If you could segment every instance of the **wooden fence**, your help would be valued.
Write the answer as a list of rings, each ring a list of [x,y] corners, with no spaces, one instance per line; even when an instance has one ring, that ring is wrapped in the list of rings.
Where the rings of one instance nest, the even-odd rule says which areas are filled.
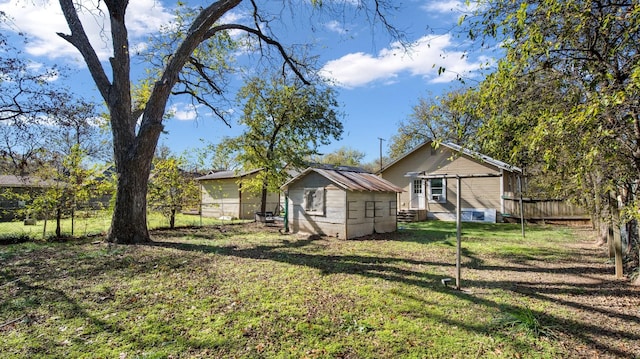
[[[524,219],[531,221],[590,221],[590,216],[588,212],[582,208],[574,205],[565,200],[559,199],[545,199],[523,198],[522,205],[524,212]],[[503,216],[507,218],[514,218],[518,219],[521,217],[520,206],[520,198],[513,196],[504,196],[504,211]]]

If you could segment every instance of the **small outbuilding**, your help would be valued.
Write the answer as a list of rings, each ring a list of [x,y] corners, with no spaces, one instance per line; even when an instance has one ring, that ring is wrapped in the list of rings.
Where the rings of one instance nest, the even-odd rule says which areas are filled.
[[[0,175],[0,221],[12,221],[19,217],[20,211],[25,209],[28,203],[35,196],[43,192],[47,189],[60,184],[50,180],[44,180],[39,178],[27,176],[5,175]]]
[[[224,171],[213,172],[195,179],[201,184],[201,210],[202,216],[206,217],[221,218],[225,217],[237,219],[254,219],[256,212],[260,210],[261,200],[260,194],[247,191],[242,188],[243,181],[254,177],[261,171],[258,169],[246,172]],[[280,208],[280,194],[268,192],[266,208],[274,213],[278,213]]]
[[[322,235],[333,236],[342,239],[349,239],[377,233],[385,233],[397,231],[397,194],[403,190],[378,176],[355,167],[337,166],[324,166],[320,167],[310,167],[281,187],[287,196],[288,206],[287,216],[291,232],[303,232]]]

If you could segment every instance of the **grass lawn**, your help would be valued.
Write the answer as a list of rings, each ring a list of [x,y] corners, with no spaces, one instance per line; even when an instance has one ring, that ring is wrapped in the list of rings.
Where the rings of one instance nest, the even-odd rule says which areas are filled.
[[[107,232],[111,223],[111,212],[102,209],[102,211],[80,212],[76,217],[73,224],[71,218],[64,218],[61,222],[61,231],[63,235],[71,236],[72,228],[74,236],[93,236],[103,234]],[[35,225],[24,225],[23,221],[5,222],[0,222],[0,241],[4,238],[27,237],[34,239],[43,239],[43,231],[45,239],[55,235],[56,225],[55,220],[38,220]],[[175,227],[219,225],[217,224],[247,222],[245,221],[223,221],[213,218],[201,217],[198,215],[190,215],[179,213],[176,217]],[[155,212],[150,212],[147,219],[149,229],[165,228],[169,226],[169,220],[160,214]]]
[[[153,231],[154,244],[136,246],[110,246],[95,239],[63,243],[26,243],[0,247],[0,351],[3,357],[172,358],[210,357],[271,358],[516,358],[614,357],[640,358],[640,288],[615,280],[612,267],[601,248],[595,248],[587,230],[530,226],[524,240],[517,225],[463,224],[462,292],[444,286],[440,281],[455,274],[455,223],[427,222],[407,225],[396,233],[349,241],[281,234],[275,229],[249,224]]]

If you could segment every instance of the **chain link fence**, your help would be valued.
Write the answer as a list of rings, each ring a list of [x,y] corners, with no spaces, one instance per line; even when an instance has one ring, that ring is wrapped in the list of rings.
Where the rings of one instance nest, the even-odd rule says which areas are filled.
[[[87,208],[77,211],[72,215],[68,213],[63,215],[60,221],[60,237],[81,237],[104,236],[108,232],[111,222],[112,211],[107,210]],[[58,238],[57,233],[58,221],[54,218],[45,218],[41,216],[37,218],[25,218],[21,219],[7,220],[0,222],[0,241],[12,243],[17,241],[36,240],[46,240]],[[203,217],[197,212],[190,211],[186,213],[176,213],[174,227],[195,227],[225,224],[233,222],[228,220],[224,221],[218,219]],[[149,212],[147,216],[147,225],[150,230],[170,227],[170,219],[158,212]]]

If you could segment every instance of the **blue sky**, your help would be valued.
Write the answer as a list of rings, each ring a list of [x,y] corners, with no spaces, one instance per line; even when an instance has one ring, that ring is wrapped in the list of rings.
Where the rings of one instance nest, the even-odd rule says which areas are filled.
[[[457,86],[456,76],[462,76],[469,80],[478,79],[480,68],[490,60],[486,54],[471,47],[467,39],[456,37],[452,31],[463,13],[469,11],[462,0],[406,0],[396,4],[401,8],[390,17],[391,22],[406,33],[406,38],[411,44],[410,51],[405,53],[383,29],[371,25],[362,17],[325,15],[314,20],[312,32],[307,17],[302,16],[283,21],[283,30],[277,34],[281,43],[313,43],[317,45],[313,53],[318,56],[324,73],[338,83],[338,100],[345,115],[343,139],[320,149],[328,152],[345,145],[365,153],[367,163],[379,157],[379,137],[384,139],[383,146],[385,153],[391,136],[396,133],[399,122],[407,118],[420,97],[433,96]],[[0,0],[0,9],[14,18],[14,24],[2,31],[19,31],[27,34],[30,40],[23,48],[36,64],[62,64],[72,67],[74,73],[68,85],[74,90],[97,101],[102,101],[76,49],[57,36],[56,32],[69,32],[56,1]],[[177,153],[201,146],[201,140],[216,143],[224,136],[235,136],[242,130],[236,125],[229,128],[203,111],[197,111],[186,102],[176,99],[170,105],[176,116],[166,123],[167,135],[162,135],[161,142]],[[127,21],[132,47],[144,48],[146,39],[162,25],[171,21],[173,1],[133,0],[129,6]],[[83,22],[101,59],[106,62],[110,54],[108,33],[104,33],[102,20],[85,13]],[[246,9],[241,8],[225,17],[240,23],[246,20]],[[345,8],[354,10],[360,0],[324,0],[344,3]],[[443,74],[437,74],[440,67],[447,69]],[[187,1],[197,6],[199,1]],[[81,0],[91,5],[90,0]]]

